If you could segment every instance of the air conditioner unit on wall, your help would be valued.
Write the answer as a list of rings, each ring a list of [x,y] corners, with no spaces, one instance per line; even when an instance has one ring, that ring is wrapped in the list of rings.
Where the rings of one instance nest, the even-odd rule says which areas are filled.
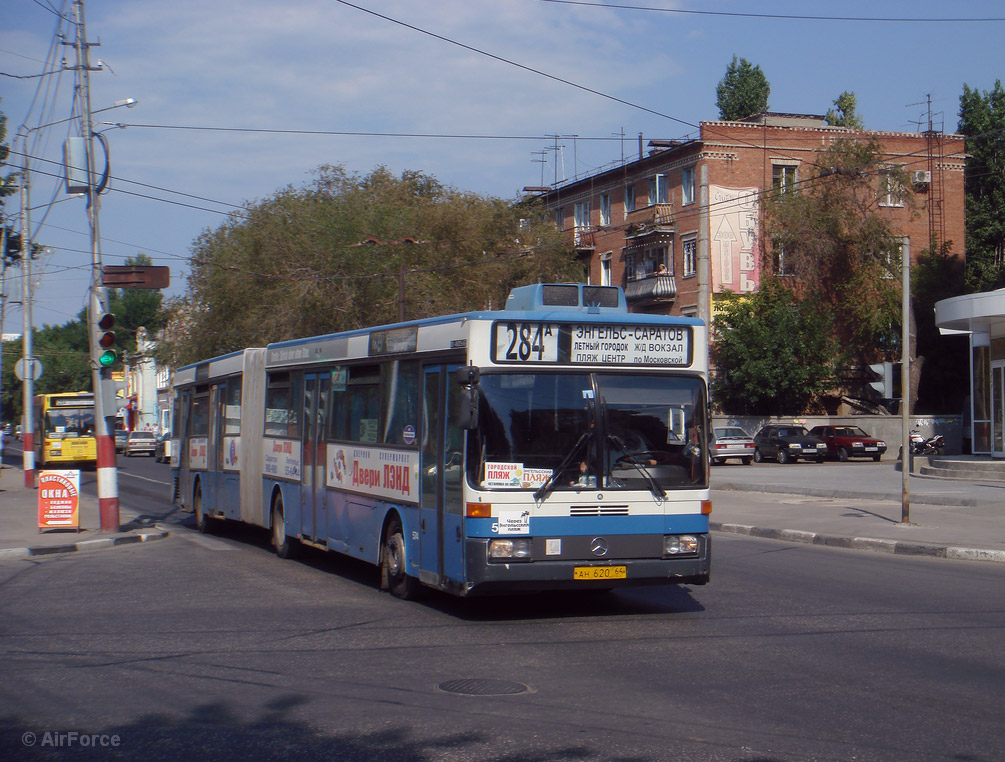
[[[916,185],[926,185],[931,183],[931,172],[927,170],[915,170],[912,175],[912,182]]]

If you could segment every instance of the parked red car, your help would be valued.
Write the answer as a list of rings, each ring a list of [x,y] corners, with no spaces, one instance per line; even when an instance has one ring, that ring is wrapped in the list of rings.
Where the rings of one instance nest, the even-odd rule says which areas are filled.
[[[875,461],[879,461],[887,449],[887,445],[884,441],[871,437],[858,426],[817,426],[811,429],[810,434],[826,442],[828,456],[844,462],[853,457],[870,457]]]

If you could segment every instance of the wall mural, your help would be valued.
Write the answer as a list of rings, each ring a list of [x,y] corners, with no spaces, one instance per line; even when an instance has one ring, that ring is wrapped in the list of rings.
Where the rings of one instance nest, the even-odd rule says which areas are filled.
[[[724,289],[736,293],[748,293],[757,290],[760,273],[760,253],[757,235],[759,206],[759,192],[756,187],[744,188],[733,188],[709,185],[710,208],[709,212],[710,258],[712,274],[712,293],[721,293]]]

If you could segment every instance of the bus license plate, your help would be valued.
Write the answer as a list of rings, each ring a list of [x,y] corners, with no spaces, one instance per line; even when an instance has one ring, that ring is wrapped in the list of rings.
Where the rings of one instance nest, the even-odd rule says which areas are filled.
[[[591,566],[587,567],[574,567],[574,580],[595,580],[624,579],[627,577],[626,566]]]

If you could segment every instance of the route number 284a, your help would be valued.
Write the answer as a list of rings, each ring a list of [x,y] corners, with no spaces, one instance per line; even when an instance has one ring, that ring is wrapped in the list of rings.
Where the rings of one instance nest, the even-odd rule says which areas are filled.
[[[506,322],[498,327],[496,341],[496,359],[511,362],[558,362],[558,327],[553,324],[530,322]]]

